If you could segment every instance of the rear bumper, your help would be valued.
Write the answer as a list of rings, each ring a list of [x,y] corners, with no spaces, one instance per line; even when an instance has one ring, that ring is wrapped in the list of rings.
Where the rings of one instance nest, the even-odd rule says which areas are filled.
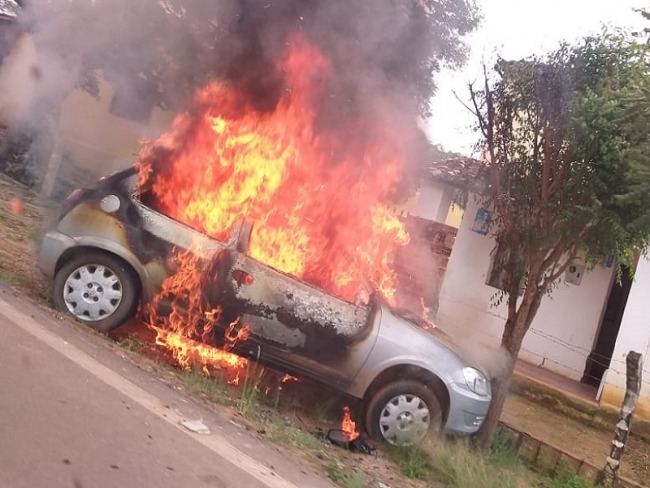
[[[76,241],[72,238],[55,230],[46,233],[41,243],[37,265],[42,272],[49,278],[53,278],[55,273],[56,267],[60,257],[67,250],[76,245]]]
[[[487,414],[491,401],[491,396],[481,396],[476,394],[471,391],[464,385],[452,384],[449,389],[450,397],[450,403],[449,416],[445,428],[445,432],[450,435],[468,435],[477,432],[481,426]]]

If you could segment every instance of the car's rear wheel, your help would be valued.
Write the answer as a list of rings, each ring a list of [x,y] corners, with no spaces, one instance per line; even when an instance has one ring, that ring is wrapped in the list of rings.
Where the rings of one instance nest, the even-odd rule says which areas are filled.
[[[128,264],[116,257],[100,252],[88,252],[79,255],[64,264],[57,273],[54,279],[52,291],[53,302],[59,310],[68,312],[94,329],[100,331],[108,331],[118,327],[134,314],[138,302],[139,288],[137,279]]]
[[[366,414],[366,427],[369,434],[377,440],[383,440],[394,445],[411,445],[419,443],[430,433],[440,431],[442,417],[442,411],[438,400],[433,392],[424,384],[411,380],[399,380],[391,383],[376,391],[370,399]]]

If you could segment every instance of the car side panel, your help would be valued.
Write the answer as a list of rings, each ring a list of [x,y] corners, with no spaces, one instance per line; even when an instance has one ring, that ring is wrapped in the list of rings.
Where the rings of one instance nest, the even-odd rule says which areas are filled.
[[[338,384],[349,384],[365,362],[376,336],[376,323],[379,319],[372,307],[353,304],[291,276],[280,272],[239,252],[233,252],[232,264],[226,281],[233,294],[232,304],[242,316],[243,324],[250,328],[252,338],[260,343],[261,353],[267,360],[285,364],[292,363],[304,374],[326,381],[334,381]],[[253,278],[250,284],[240,283],[232,274],[244,272]]]

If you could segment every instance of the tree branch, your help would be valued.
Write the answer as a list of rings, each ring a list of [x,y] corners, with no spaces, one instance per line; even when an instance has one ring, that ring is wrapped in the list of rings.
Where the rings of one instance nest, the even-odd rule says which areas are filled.
[[[487,127],[487,123],[485,119],[481,114],[478,102],[476,98],[476,94],[473,89],[473,85],[469,84],[470,95],[472,103],[476,111],[472,111],[469,107],[470,112],[475,113],[478,119],[480,129],[483,135],[487,141],[488,136]]]
[[[487,142],[490,159],[490,164],[489,168],[492,175],[492,182],[494,186],[494,203],[500,210],[502,207],[502,191],[499,170],[495,148],[494,135],[495,115],[495,111],[493,95],[489,85],[489,81],[487,73],[487,66],[483,64],[485,98],[487,114],[487,124],[485,137]]]
[[[474,101],[473,99],[475,108],[474,110],[466,103],[461,99],[455,90],[451,90],[454,96],[461,105],[471,113],[478,118],[480,118],[480,114],[478,111],[475,100]],[[469,84],[470,92],[472,95],[472,100],[473,98],[473,93],[472,86],[473,85]]]
[[[550,274],[546,275],[542,281],[542,288],[546,290],[562,275],[577,256],[578,248],[576,244],[572,244],[570,250],[564,263],[563,263],[558,267],[556,267],[561,257],[566,252],[562,252],[563,247],[559,245],[554,249],[553,254],[560,249],[560,255],[553,265],[552,269]]]

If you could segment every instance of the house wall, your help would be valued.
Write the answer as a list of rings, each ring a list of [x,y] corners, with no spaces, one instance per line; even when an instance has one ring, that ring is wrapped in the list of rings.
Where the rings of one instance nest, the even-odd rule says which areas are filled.
[[[100,80],[99,95],[97,99],[79,89],[73,89],[62,104],[59,122],[59,134],[65,155],[71,158],[76,165],[100,176],[130,165],[137,152],[142,138],[155,138],[169,126],[174,114],[154,107],[148,120],[144,122],[136,122],[111,114],[110,107],[114,93],[110,85]],[[34,97],[36,85],[40,79],[35,73],[37,62],[37,53],[33,42],[28,35],[22,35],[11,52],[5,59],[0,69],[0,122],[10,124],[27,114]]]
[[[140,146],[141,138],[155,138],[170,126],[173,114],[154,107],[148,121],[144,123],[132,121],[110,114],[110,106],[114,91],[106,82],[100,82],[100,93],[98,99],[80,90],[73,90],[63,104],[59,124],[60,136],[66,149],[78,166],[93,172],[98,176],[126,167],[131,164]]]
[[[619,408],[624,398],[626,379],[626,357],[628,352],[632,350],[642,354],[644,363],[642,375],[643,382],[636,415],[650,420],[650,304],[648,297],[650,286],[650,258],[642,257],[639,261],[626,306],[609,370],[605,375],[601,401]]]
[[[452,195],[450,189],[442,185],[432,182],[423,182],[412,210],[411,214],[430,220],[444,223],[447,219],[452,202]]]
[[[579,286],[560,282],[551,297],[545,297],[523,343],[520,358],[541,366],[576,380],[581,378],[585,368],[585,363],[593,345],[614,276],[614,270],[600,267],[584,274]],[[484,345],[486,359],[499,357],[492,354],[500,342],[506,315],[505,304],[492,306],[498,290],[486,284],[491,262],[491,253],[494,247],[494,239],[488,235],[482,235],[471,230],[479,206],[471,198],[458,232],[441,291],[437,323],[452,335],[465,340],[470,336],[478,344]],[[493,365],[484,365],[489,368]]]
[[[445,221],[445,224],[455,228],[459,228],[464,214],[464,209],[456,204],[452,203],[452,205]]]
[[[33,97],[37,80],[32,71],[36,60],[36,53],[34,44],[28,35],[21,35],[17,40],[13,49],[4,60],[0,68],[0,122],[7,124],[17,119],[28,110]]]

